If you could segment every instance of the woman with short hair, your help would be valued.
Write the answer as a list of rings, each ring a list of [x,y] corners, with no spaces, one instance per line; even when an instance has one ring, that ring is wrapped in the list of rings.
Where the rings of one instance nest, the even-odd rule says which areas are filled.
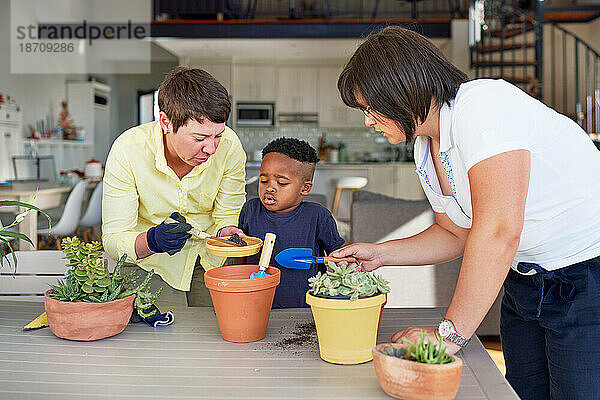
[[[504,286],[501,316],[501,336],[508,380],[522,399],[590,399],[600,397],[600,373],[595,361],[600,353],[595,344],[600,335],[600,176],[589,171],[600,171],[600,154],[585,132],[575,123],[504,80],[481,79],[470,81],[429,40],[414,32],[397,27],[389,27],[368,37],[349,60],[337,82],[343,102],[364,111],[366,124],[395,144],[404,141],[414,141],[416,171],[436,218],[436,223],[417,235],[378,244],[355,243],[332,253],[334,257],[354,256],[365,271],[388,265],[431,265],[463,257],[458,281],[449,309],[437,329],[411,327],[396,333],[391,340],[400,341],[403,335],[414,342],[422,329],[426,329],[429,340],[445,339],[449,352],[454,353],[467,344],[501,290]]]
[[[170,296],[173,303],[187,295],[187,306],[212,306],[211,298],[203,279],[203,271],[223,265],[225,259],[209,254],[203,242],[189,239],[188,230],[193,226],[212,235],[225,236],[235,233],[244,234],[237,227],[238,217],[245,200],[245,153],[237,134],[225,125],[232,107],[227,90],[207,72],[200,69],[177,67],[166,76],[158,91],[159,119],[127,130],[118,137],[113,144],[107,159],[104,178],[102,239],[104,248],[112,258],[118,259],[126,252],[129,261],[148,271],[152,270],[172,288],[163,286],[162,300]],[[178,222],[169,223],[163,222],[169,216]]]

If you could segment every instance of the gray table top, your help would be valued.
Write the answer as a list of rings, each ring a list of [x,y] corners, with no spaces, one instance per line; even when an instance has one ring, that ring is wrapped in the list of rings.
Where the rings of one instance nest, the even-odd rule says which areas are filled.
[[[172,326],[152,328],[144,324],[130,324],[120,335],[94,342],[76,342],[59,339],[47,328],[23,332],[22,327],[44,310],[42,303],[0,301],[0,399],[42,399],[46,400],[83,399],[309,399],[389,399],[380,388],[371,362],[349,366],[335,365],[320,360],[316,336],[306,332],[306,325],[313,320],[309,309],[272,310],[266,338],[258,342],[243,344],[228,343],[221,338],[214,312],[209,308],[188,308],[174,309],[175,321]],[[518,399],[477,338],[458,355],[465,362],[457,399]],[[385,308],[377,343],[387,342],[394,332],[409,325],[434,326],[442,315],[442,309],[389,309]]]

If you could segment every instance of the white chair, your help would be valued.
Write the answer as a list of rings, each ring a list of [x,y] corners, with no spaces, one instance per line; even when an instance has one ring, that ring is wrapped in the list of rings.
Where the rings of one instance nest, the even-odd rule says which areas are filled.
[[[83,229],[84,242],[90,242],[90,232],[96,242],[101,240],[98,234],[95,230],[95,227],[101,224],[102,214],[102,181],[100,181],[95,188],[90,197],[86,210],[79,223],[79,227]]]
[[[338,208],[341,196],[343,190],[349,190],[353,191],[361,189],[365,187],[368,183],[368,179],[365,177],[344,177],[334,180],[335,188],[335,194],[333,202],[332,211],[333,216],[337,217]]]
[[[56,285],[59,279],[63,278],[67,269],[63,251],[50,250],[48,251],[16,251],[17,265],[16,271],[6,268],[0,270],[0,297],[5,300],[28,301],[44,302],[44,294],[49,288],[49,284]],[[103,258],[108,261],[108,268],[112,273],[117,263],[111,259],[106,253],[103,253]],[[3,261],[5,266],[10,262],[13,263],[12,256],[7,255]],[[31,319],[36,315],[32,314]]]
[[[52,229],[46,228],[38,229],[38,235],[42,236],[46,236],[46,238],[54,237],[58,238],[70,235],[74,233],[78,227],[81,215],[81,211],[88,181],[83,180],[78,183],[74,187],[67,198],[61,218],[56,224],[52,224]],[[56,240],[56,248],[60,250],[60,241]]]

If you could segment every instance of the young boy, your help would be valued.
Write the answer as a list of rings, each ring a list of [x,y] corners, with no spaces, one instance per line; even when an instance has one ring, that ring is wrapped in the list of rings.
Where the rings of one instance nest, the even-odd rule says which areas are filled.
[[[277,235],[270,265],[281,269],[281,279],[276,291],[272,308],[307,307],[304,294],[309,290],[308,278],[325,269],[324,265],[313,264],[308,270],[291,269],[280,266],[274,259],[279,252],[290,247],[312,248],[314,256],[323,256],[325,252],[329,253],[341,247],[344,241],[338,233],[336,224],[329,210],[316,203],[302,201],[310,192],[316,164],[319,160],[315,151],[307,142],[292,138],[279,138],[268,144],[262,151],[263,157],[260,170],[258,197],[245,202],[240,215],[238,227],[243,230],[246,235],[263,238],[268,231]],[[247,258],[248,264],[258,264],[260,253]]]

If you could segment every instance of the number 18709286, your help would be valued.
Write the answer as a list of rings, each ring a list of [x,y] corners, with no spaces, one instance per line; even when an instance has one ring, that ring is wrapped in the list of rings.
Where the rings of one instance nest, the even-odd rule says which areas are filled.
[[[25,53],[68,53],[74,52],[74,43],[61,43],[31,42],[25,42],[23,43],[19,43],[19,48],[20,52]]]

